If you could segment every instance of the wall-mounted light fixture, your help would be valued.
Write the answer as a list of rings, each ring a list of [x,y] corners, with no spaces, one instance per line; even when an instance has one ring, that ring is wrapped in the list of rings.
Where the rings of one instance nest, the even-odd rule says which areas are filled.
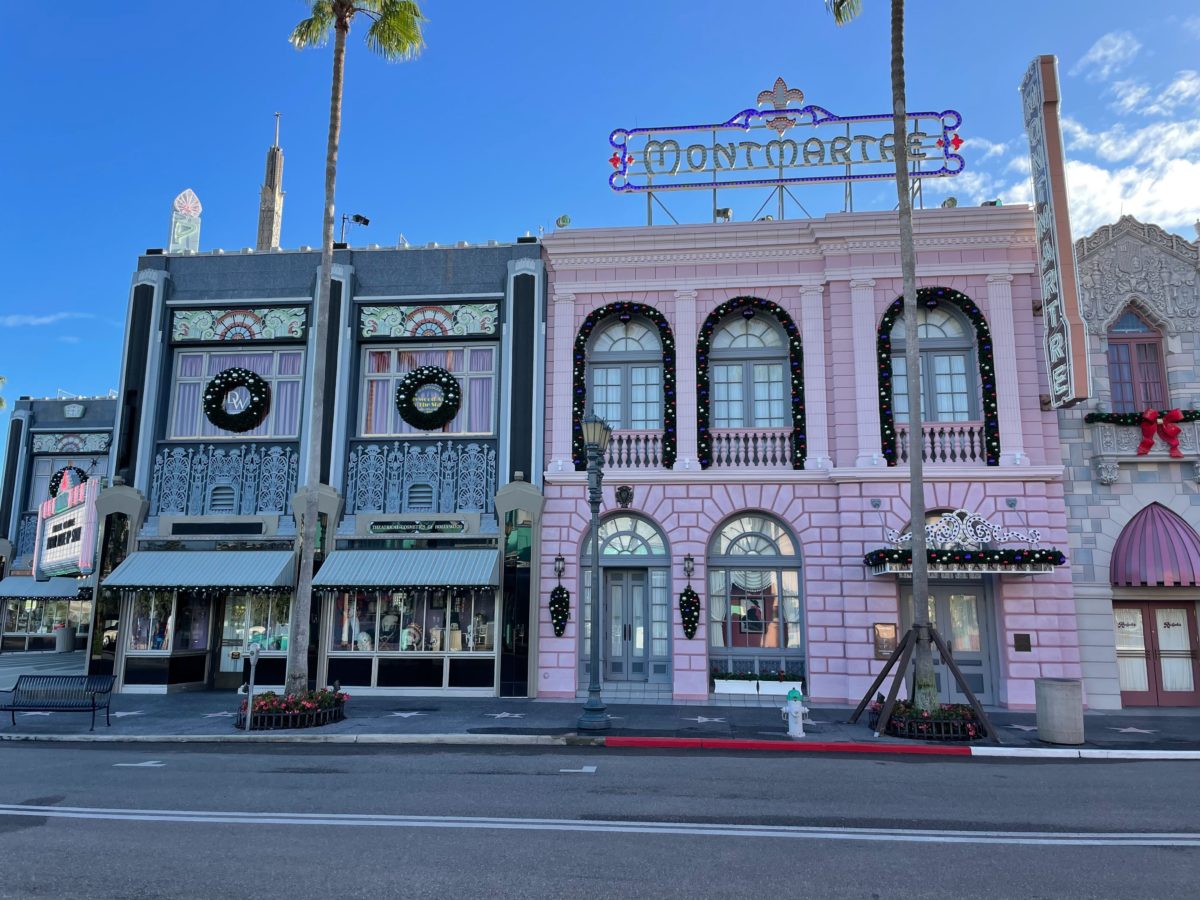
[[[683,559],[683,570],[686,577],[690,579],[694,570],[694,558],[691,554],[687,554]]]
[[[554,570],[557,577],[561,578],[561,577],[565,570],[565,558],[561,555],[557,555],[554,560]]]

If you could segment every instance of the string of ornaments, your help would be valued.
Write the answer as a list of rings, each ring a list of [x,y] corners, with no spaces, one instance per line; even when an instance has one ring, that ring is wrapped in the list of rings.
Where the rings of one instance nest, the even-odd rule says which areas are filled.
[[[582,471],[586,468],[586,450],[582,430],[582,422],[587,410],[587,348],[590,336],[597,326],[613,317],[626,324],[636,316],[653,323],[658,332],[662,350],[664,414],[662,452],[662,466],[667,469],[673,468],[677,451],[676,418],[676,358],[675,339],[666,317],[656,309],[643,303],[621,301],[605,305],[588,314],[577,333],[573,357],[572,408],[572,455],[577,470]]]
[[[679,599],[679,609],[682,627],[685,637],[689,640],[694,638],[698,627],[701,607],[700,596],[689,584],[681,593]]]
[[[564,586],[558,584],[550,593],[548,604],[548,608],[554,631],[556,637],[562,637],[565,632],[570,612],[570,594]]]
[[[952,303],[967,316],[975,330],[982,402],[985,462],[989,466],[999,466],[1000,444],[995,369],[990,331],[982,312],[970,298],[955,290],[940,287],[918,289],[917,303],[933,310],[942,302]],[[898,461],[893,395],[892,350],[891,333],[897,319],[903,315],[904,300],[902,296],[892,303],[881,320],[877,344],[877,355],[882,452],[889,466],[895,466]]]
[[[270,408],[271,391],[269,385],[262,377],[245,368],[233,367],[217,373],[205,386],[203,394],[203,411],[209,422],[219,429],[230,432],[241,433],[253,430],[263,422]],[[226,400],[230,392],[238,388],[244,388],[249,395],[246,407],[238,412],[230,412],[225,407]]]
[[[805,407],[803,377],[803,352],[799,330],[784,309],[775,303],[758,297],[743,296],[733,298],[718,306],[706,319],[699,333],[696,353],[698,409],[698,457],[702,468],[708,468],[712,463],[713,442],[710,427],[711,402],[710,395],[709,357],[714,332],[723,319],[736,312],[749,320],[759,311],[767,312],[777,320],[787,334],[789,349],[789,365],[791,377],[792,430],[791,463],[793,469],[802,470],[807,452]]]
[[[461,388],[456,378],[448,371],[441,367],[428,365],[419,367],[406,374],[398,383],[395,398],[396,407],[402,419],[414,428],[427,431],[438,430],[453,421],[460,409],[462,398]],[[421,409],[420,405],[424,398],[418,400],[418,392],[426,386],[434,386],[440,390],[440,402],[429,409]]]
[[[1032,549],[972,550],[949,550],[927,549],[927,560],[930,565],[1003,565],[1007,566],[1040,565],[1062,566],[1067,562],[1064,552],[1054,548]],[[912,548],[884,548],[872,551],[864,556],[864,562],[867,566],[876,567],[887,564],[912,565]]]

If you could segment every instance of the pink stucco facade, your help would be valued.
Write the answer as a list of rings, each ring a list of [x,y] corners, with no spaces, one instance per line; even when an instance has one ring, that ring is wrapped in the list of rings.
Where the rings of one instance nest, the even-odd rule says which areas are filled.
[[[710,540],[721,523],[744,510],[766,513],[782,522],[797,539],[802,594],[807,694],[817,702],[852,703],[861,698],[884,663],[874,657],[873,624],[900,623],[898,576],[873,574],[863,563],[863,553],[887,545],[885,530],[908,527],[907,467],[887,467],[882,456],[876,342],[881,317],[901,292],[895,214],[852,213],[799,221],[562,231],[544,238],[549,290],[544,493],[539,596],[546,597],[555,583],[554,558],[567,560],[562,582],[572,596],[571,618],[563,637],[555,637],[544,603],[539,618],[537,696],[575,697],[578,685],[580,543],[587,533],[586,475],[571,462],[572,352],[581,325],[592,310],[620,300],[646,304],[665,316],[676,339],[678,456],[672,469],[651,465],[605,468],[603,517],[616,512],[615,486],[634,488],[629,510],[655,523],[669,543],[672,614],[670,691],[676,699],[708,698],[709,649],[705,562]],[[1032,213],[1024,206],[920,211],[915,215],[919,287],[944,287],[966,294],[986,317],[994,345],[1000,445],[999,466],[968,462],[926,463],[926,504],[930,510],[967,510],[1014,529],[1040,529],[1042,546],[1068,547],[1056,414],[1042,410],[1038,395],[1046,393]],[[807,454],[805,469],[768,465],[701,468],[698,460],[696,338],[703,321],[724,301],[745,295],[774,301],[799,328],[804,351]],[[982,578],[993,702],[1010,707],[1032,707],[1037,677],[1079,677],[1080,663],[1069,566],[1037,575],[987,575]],[[692,583],[700,593],[703,611],[695,638],[685,639],[677,607],[688,553],[696,560]],[[1016,634],[1029,635],[1030,650],[1017,649]]]

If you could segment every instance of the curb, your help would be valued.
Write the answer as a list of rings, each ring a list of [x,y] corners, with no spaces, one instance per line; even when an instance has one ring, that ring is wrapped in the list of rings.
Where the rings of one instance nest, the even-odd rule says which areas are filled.
[[[569,741],[566,736],[541,735],[408,734],[312,734],[253,733],[246,735],[52,735],[14,734],[0,735],[0,742],[104,743],[112,744],[141,743],[265,744],[361,744],[493,746],[564,746],[578,741]]]
[[[604,738],[606,747],[632,748],[749,750],[766,751],[856,753],[861,754],[971,756],[971,747],[957,745],[944,746],[920,744],[908,745],[884,743],[832,742],[813,741],[804,743],[789,741],[692,738],[663,738],[615,736]]]

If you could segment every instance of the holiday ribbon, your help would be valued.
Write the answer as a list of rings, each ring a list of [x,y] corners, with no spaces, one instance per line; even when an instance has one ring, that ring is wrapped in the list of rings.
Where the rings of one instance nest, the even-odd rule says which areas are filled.
[[[1140,426],[1142,434],[1142,440],[1137,449],[1137,455],[1146,455],[1153,446],[1156,435],[1168,446],[1171,458],[1182,458],[1183,454],[1179,445],[1179,436],[1182,430],[1178,424],[1184,417],[1181,409],[1159,411],[1154,409],[1147,409],[1142,415]]]

